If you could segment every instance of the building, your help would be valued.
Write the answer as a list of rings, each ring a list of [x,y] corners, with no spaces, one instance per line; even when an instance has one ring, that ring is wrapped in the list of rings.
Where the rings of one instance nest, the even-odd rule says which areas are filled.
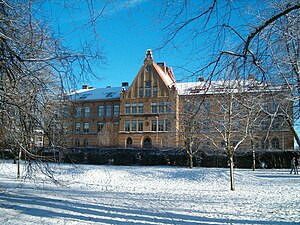
[[[206,82],[203,78],[196,82],[180,83],[176,82],[172,69],[164,63],[155,63],[151,50],[147,50],[143,64],[130,86],[125,82],[119,87],[93,88],[84,85],[81,90],[71,93],[70,98],[73,104],[69,114],[68,146],[119,147],[130,148],[134,147],[141,148],[156,147],[163,148],[186,147],[188,143],[196,149],[220,149],[227,145],[236,146],[240,149],[254,148],[259,149],[293,149],[293,137],[285,120],[293,115],[292,106],[284,94],[287,90],[282,86],[272,86],[258,83],[252,75],[246,80],[212,81]]]

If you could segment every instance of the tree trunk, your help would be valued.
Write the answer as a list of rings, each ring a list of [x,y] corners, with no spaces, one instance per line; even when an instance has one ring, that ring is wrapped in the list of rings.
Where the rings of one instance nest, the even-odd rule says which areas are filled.
[[[256,168],[255,153],[254,144],[253,140],[251,140],[252,154],[252,168],[254,172]]]
[[[22,152],[20,148],[19,150],[18,158],[17,171],[17,179],[21,178],[20,177],[20,164],[21,156]]]
[[[191,152],[188,153],[189,163],[189,168],[192,169],[193,167],[193,157],[191,153]]]
[[[189,168],[193,168],[193,161],[192,146],[193,144],[192,143],[189,139],[187,143],[186,142],[186,147],[187,149],[186,150],[188,158],[187,161]]]
[[[229,156],[230,170],[230,178],[231,190],[233,191],[235,190],[234,179],[234,168],[233,155],[231,155]]]

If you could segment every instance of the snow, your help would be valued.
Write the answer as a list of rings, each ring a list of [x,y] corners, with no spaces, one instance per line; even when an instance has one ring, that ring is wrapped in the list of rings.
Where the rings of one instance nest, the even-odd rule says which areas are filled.
[[[15,179],[17,167],[10,161],[0,161],[0,176],[0,224],[65,224],[69,225],[92,224],[221,224],[300,224],[300,175],[290,174],[288,169],[276,170],[257,170],[235,169],[236,192],[230,191],[228,168],[197,168],[191,169],[180,167],[158,167],[87,165],[49,164],[49,169],[55,171],[55,177],[60,183],[56,184],[46,177],[33,166],[34,178]]]
[[[122,87],[113,87],[107,86],[109,87],[103,88],[87,89],[83,89],[73,92],[69,95],[71,100],[81,101],[82,100],[86,101],[89,100],[99,100],[116,99],[120,99],[120,92],[122,91]]]

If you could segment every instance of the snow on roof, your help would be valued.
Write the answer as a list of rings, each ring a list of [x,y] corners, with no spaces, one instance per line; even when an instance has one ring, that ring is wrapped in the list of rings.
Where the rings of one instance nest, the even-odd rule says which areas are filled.
[[[155,63],[153,63],[153,65],[156,70],[163,81],[166,85],[167,86],[170,88],[171,87],[175,84],[175,80],[173,80],[171,76],[170,77],[169,73],[163,71],[163,70],[160,66]]]
[[[204,81],[192,82],[176,83],[176,87],[179,95],[192,95],[211,94],[215,94],[227,92],[235,93],[242,92],[246,92],[269,91],[281,91],[286,89],[286,86],[282,85],[272,85],[264,84],[252,79],[246,80],[230,80]]]
[[[122,91],[122,87],[108,87],[104,88],[100,88],[90,89],[85,90],[81,89],[77,91],[73,92],[69,95],[71,100],[81,101],[85,100],[102,100],[115,99],[119,99],[120,97],[120,92]]]

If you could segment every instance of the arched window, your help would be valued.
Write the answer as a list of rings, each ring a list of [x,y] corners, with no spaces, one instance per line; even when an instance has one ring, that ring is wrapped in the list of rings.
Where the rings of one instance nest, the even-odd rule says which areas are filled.
[[[80,141],[77,137],[75,140],[75,146],[78,147],[80,146]]]
[[[83,141],[83,146],[87,147],[89,145],[88,140],[86,137]]]
[[[126,141],[126,147],[132,147],[132,144],[133,142],[131,137],[128,137]]]
[[[272,148],[275,149],[280,149],[279,140],[277,137],[275,137],[273,138],[271,144],[272,142]]]

